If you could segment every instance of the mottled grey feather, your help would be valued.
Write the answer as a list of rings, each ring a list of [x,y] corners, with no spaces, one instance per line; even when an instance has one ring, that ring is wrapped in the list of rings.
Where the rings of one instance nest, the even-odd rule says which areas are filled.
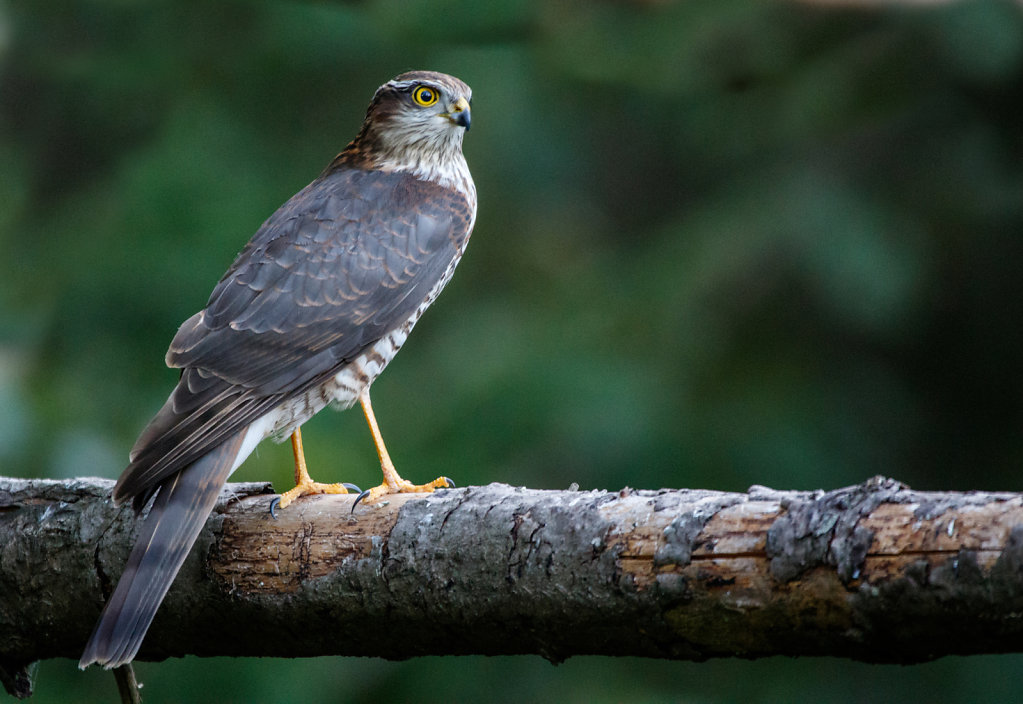
[[[131,454],[132,463],[117,482],[115,498],[139,497],[142,504],[154,485],[276,406],[323,382],[410,316],[438,282],[467,239],[472,216],[469,202],[460,194],[402,173],[377,173],[341,166],[327,172],[283,205],[257,232],[213,291],[206,308],[184,323],[172,342],[167,357],[168,364],[185,369],[177,388],[138,440]]]

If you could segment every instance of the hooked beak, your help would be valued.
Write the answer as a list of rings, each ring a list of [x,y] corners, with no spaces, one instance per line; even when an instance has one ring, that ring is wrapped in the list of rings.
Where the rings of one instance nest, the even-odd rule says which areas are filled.
[[[446,114],[447,118],[455,124],[469,130],[471,123],[471,112],[469,102],[463,97],[459,97],[457,101],[451,106]]]

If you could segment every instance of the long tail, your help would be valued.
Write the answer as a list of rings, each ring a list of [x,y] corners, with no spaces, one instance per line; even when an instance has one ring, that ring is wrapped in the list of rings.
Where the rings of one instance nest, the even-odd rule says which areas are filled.
[[[116,667],[133,660],[161,603],[213,508],[221,490],[233,468],[245,434],[243,430],[163,483],[155,500],[114,592],[105,607],[81,658],[79,665],[83,669],[94,662],[108,668]]]

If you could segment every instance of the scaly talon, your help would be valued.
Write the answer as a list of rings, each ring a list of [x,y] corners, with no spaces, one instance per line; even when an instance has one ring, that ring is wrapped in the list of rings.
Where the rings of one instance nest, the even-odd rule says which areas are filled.
[[[285,508],[296,499],[302,496],[314,494],[347,494],[351,491],[361,491],[359,487],[349,483],[336,483],[328,484],[311,481],[307,481],[298,484],[290,490],[281,494],[277,502],[277,506],[281,509]]]
[[[365,493],[356,485],[346,482],[331,484],[324,484],[316,482],[311,482],[300,485],[271,500],[269,511],[272,518],[277,519],[277,508],[284,509],[293,501],[301,496],[312,494],[345,494],[357,492]]]
[[[384,445],[382,437],[371,406],[368,388],[360,394],[359,398],[379,456],[384,480],[381,484],[371,489],[361,492],[353,504],[352,513],[359,503],[365,500],[372,504],[382,497],[390,494],[401,493],[428,493],[440,488],[455,488],[455,483],[447,477],[440,477],[426,484],[415,485],[398,475]]]
[[[361,502],[368,499],[367,504],[371,505],[387,495],[401,493],[431,493],[438,489],[455,488],[455,484],[451,479],[442,476],[426,484],[420,485],[414,485],[403,479],[395,473],[397,480],[393,485],[387,482],[360,493],[353,504],[352,509],[353,514],[356,507]]]
[[[292,444],[295,461],[295,476],[296,486],[271,500],[270,513],[273,518],[277,518],[277,508],[284,509],[299,497],[310,494],[347,494],[351,491],[360,492],[360,487],[346,482],[326,484],[313,481],[309,475],[305,461],[300,429],[296,429],[291,437]]]

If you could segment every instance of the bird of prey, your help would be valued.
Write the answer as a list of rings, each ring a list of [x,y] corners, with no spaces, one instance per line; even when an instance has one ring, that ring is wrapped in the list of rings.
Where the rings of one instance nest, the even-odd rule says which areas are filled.
[[[376,90],[359,133],[315,180],[280,207],[258,230],[214,289],[205,308],[184,322],[172,341],[165,362],[182,371],[179,382],[160,411],[141,434],[112,493],[115,503],[132,499],[137,512],[156,496],[120,579],[106,605],[81,658],[81,668],[96,662],[110,669],[133,660],[159,606],[212,509],[227,478],[264,438],[292,439],[297,485],[274,502],[282,509],[303,494],[347,492],[353,484],[318,484],[309,478],[302,450],[300,425],[329,404],[342,410],[360,402],[380,457],[384,482],[359,496],[368,503],[394,492],[427,492],[453,484],[445,477],[417,486],[399,476],[387,454],[370,404],[369,387],[405,342],[416,322],[450,279],[466,247],[476,216],[476,190],[461,149],[464,133],[470,126],[471,88],[453,76],[417,70],[397,76]]]

